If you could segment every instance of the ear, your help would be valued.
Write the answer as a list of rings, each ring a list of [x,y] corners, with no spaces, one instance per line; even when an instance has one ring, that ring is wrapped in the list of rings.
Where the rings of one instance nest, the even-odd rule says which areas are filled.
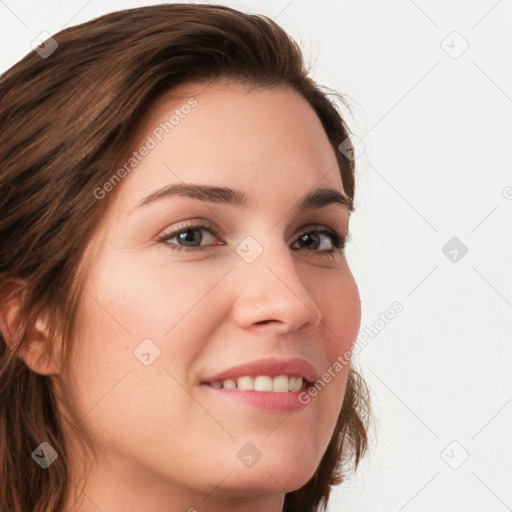
[[[19,337],[22,319],[21,315],[23,302],[26,294],[26,283],[19,279],[11,279],[7,282],[2,283],[0,299],[0,331],[10,350],[14,351],[20,342]],[[59,373],[60,368],[50,349],[48,334],[48,325],[44,319],[38,318],[33,328],[27,334],[26,339],[17,352],[18,357],[22,359],[29,368],[35,372],[44,375],[50,375]]]

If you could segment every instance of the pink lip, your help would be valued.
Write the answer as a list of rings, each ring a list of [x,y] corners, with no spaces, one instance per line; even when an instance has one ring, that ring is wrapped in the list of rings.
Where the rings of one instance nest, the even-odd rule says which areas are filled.
[[[318,378],[318,374],[313,365],[303,359],[295,358],[283,360],[279,360],[275,358],[264,358],[230,368],[219,373],[205,378],[202,383],[222,382],[227,379],[236,379],[243,376],[249,376],[266,375],[270,376],[287,375],[291,377],[302,377],[310,383],[314,383]],[[263,394],[261,391],[256,393]]]
[[[273,358],[265,358],[233,367],[207,378],[202,381],[203,387],[207,392],[212,393],[212,397],[238,401],[265,412],[278,414],[289,413],[303,409],[309,404],[311,397],[305,390],[318,379],[318,374],[313,365],[302,359],[296,358],[284,360],[280,360]],[[215,388],[208,384],[215,382],[221,382],[227,379],[236,379],[243,376],[256,376],[258,375],[267,375],[272,377],[280,375],[287,375],[291,377],[301,377],[306,380],[302,389],[296,392],[263,392],[246,390]]]
[[[297,392],[263,392],[232,389],[216,388],[206,385],[202,385],[206,392],[211,393],[213,398],[217,398],[226,399],[243,403],[262,411],[269,413],[283,414],[298,411],[308,406],[313,397],[306,392],[304,388]]]

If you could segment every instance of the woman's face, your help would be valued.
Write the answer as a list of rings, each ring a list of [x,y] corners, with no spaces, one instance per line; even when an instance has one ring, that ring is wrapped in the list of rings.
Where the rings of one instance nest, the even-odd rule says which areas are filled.
[[[170,499],[184,509],[213,510],[216,500],[266,496],[274,499],[305,484],[314,473],[330,441],[343,399],[349,366],[335,372],[332,365],[351,349],[360,325],[360,297],[344,253],[336,249],[331,232],[347,236],[349,210],[338,201],[317,202],[299,210],[302,198],[320,189],[333,189],[345,195],[335,155],[314,109],[293,89],[251,90],[232,84],[209,86],[190,84],[159,100],[148,116],[136,148],[138,163],[115,187],[103,187],[115,199],[86,252],[92,263],[83,283],[84,291],[79,313],[70,374],[61,376],[76,405],[81,422],[93,435],[101,464],[91,474],[88,496],[99,508],[125,500],[128,507],[140,502],[157,508]],[[292,377],[320,378],[331,368],[330,377],[315,396],[294,390]],[[236,192],[161,193],[164,188],[178,185],[228,188]],[[230,389],[238,377],[254,376],[258,388],[276,387],[276,391]],[[250,379],[242,378],[237,385],[250,387]],[[175,114],[173,125],[164,125]]]

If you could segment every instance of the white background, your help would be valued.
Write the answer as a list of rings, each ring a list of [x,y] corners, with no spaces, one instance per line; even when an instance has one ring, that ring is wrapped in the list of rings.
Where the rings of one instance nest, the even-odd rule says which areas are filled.
[[[361,332],[371,326],[398,300],[404,310],[369,339],[356,357],[371,388],[378,425],[373,433],[370,453],[352,479],[337,489],[330,502],[330,511],[368,512],[459,511],[503,512],[512,508],[512,443],[512,380],[510,376],[512,324],[512,1],[434,1],[418,0],[330,1],[283,0],[219,3],[272,18],[300,42],[314,67],[314,79],[350,97],[354,111],[349,125],[365,145],[358,159],[356,209],[351,221],[352,240],[346,252],[361,293],[363,313]],[[157,2],[77,0],[67,2],[0,0],[0,68],[2,72],[30,51],[30,44],[43,30],[52,33],[108,12]],[[441,250],[453,236],[468,249],[453,262]]]

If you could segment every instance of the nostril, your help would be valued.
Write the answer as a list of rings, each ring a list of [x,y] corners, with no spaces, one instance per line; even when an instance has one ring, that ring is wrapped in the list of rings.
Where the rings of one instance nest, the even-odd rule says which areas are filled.
[[[273,321],[271,320],[264,320],[266,321],[262,321],[256,322],[256,325],[265,325]]]

